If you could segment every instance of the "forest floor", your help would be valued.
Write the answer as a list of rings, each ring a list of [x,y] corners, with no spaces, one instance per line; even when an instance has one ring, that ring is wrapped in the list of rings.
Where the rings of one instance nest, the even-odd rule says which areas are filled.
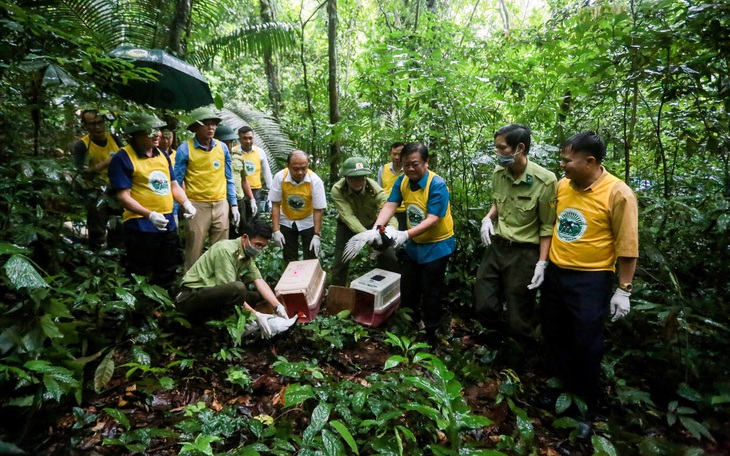
[[[218,411],[225,407],[234,407],[238,415],[246,417],[269,416],[277,423],[285,419],[294,433],[301,433],[309,422],[311,413],[302,407],[286,408],[283,400],[288,384],[296,382],[272,370],[272,364],[283,357],[290,362],[318,360],[318,365],[329,378],[356,380],[364,383],[370,374],[382,372],[387,358],[403,353],[385,342],[386,332],[403,323],[400,315],[378,328],[368,329],[368,334],[350,347],[317,354],[308,348],[309,334],[299,325],[271,340],[248,337],[233,364],[246,367],[251,380],[247,389],[226,380],[226,371],[231,365],[231,359],[222,360],[218,350],[228,336],[225,329],[201,326],[192,329],[168,328],[165,354],[155,354],[163,366],[181,360],[182,355],[193,361],[190,370],[166,369],[164,375],[173,377],[175,387],[162,389],[153,375],[125,375],[130,371],[121,367],[131,356],[122,349],[117,350],[117,367],[114,376],[102,393],[85,397],[79,407],[58,408],[35,417],[22,447],[30,454],[106,455],[137,454],[173,455],[182,451],[175,426],[185,417],[187,406],[203,402],[207,408]],[[440,357],[457,375],[463,387],[462,394],[474,415],[486,416],[493,421],[492,425],[465,433],[462,438],[481,448],[498,448],[508,454],[571,455],[594,455],[590,438],[580,439],[571,434],[571,430],[552,427],[555,418],[554,412],[533,406],[531,398],[544,389],[547,379],[543,372],[539,346],[535,341],[522,345],[493,331],[478,330],[457,317],[450,317],[442,327],[440,342],[430,351]],[[516,417],[504,400],[498,401],[501,385],[508,376],[518,381],[521,390],[511,396],[515,403],[526,411],[534,427],[532,451],[527,453],[497,445],[506,435],[519,440]],[[128,429],[166,429],[173,432],[167,438],[162,434],[148,439],[140,452],[130,451],[134,446],[112,445],[108,439],[118,439],[125,431],[121,423],[103,410],[112,408],[122,412],[129,420]],[[627,425],[618,408],[611,409],[603,405],[591,433],[605,434]],[[725,441],[704,449],[707,453],[730,454],[730,443]],[[229,439],[215,450],[224,452],[241,444]],[[664,437],[693,444],[687,433]],[[661,428],[649,432],[665,433]]]

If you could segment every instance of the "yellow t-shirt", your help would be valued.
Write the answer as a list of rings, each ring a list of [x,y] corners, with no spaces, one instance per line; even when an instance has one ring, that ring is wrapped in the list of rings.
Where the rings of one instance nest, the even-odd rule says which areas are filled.
[[[427,216],[427,212],[428,198],[430,186],[436,174],[429,171],[426,187],[414,191],[410,190],[409,179],[404,177],[401,183],[401,192],[403,199],[403,203],[406,208],[406,219],[408,230],[420,224]],[[445,216],[440,218],[437,223],[430,228],[425,232],[411,239],[417,243],[430,243],[444,240],[454,235],[453,226],[453,219],[450,210],[450,203],[449,201]]]
[[[554,228],[550,251],[550,261],[562,268],[568,269],[590,271],[606,270],[615,271],[615,264],[618,256],[627,257],[638,257],[638,207],[636,199],[630,188],[622,181],[604,170],[602,176],[587,189],[580,190],[573,187],[569,179],[563,179],[558,183],[557,202],[557,222]]]
[[[403,175],[403,171],[402,169],[395,173],[392,170],[392,163],[387,163],[383,165],[380,175],[382,183],[382,186],[386,193],[386,196],[389,197],[393,186],[395,182],[399,176]],[[396,209],[396,213],[403,213],[406,209],[404,204],[402,204]]]
[[[170,214],[173,209],[173,198],[171,190],[171,178],[169,170],[170,164],[163,153],[150,157],[139,157],[131,145],[123,148],[129,157],[133,168],[132,179],[131,196],[146,209],[163,214]],[[123,221],[142,217],[141,215],[125,209],[123,215]]]
[[[217,142],[210,152],[195,147],[193,138],[187,141],[187,142],[189,156],[187,168],[184,178],[186,194],[191,201],[204,202],[217,202],[225,199],[227,190],[227,181],[225,173],[225,154],[220,142]]]
[[[286,181],[289,171],[285,168],[282,180],[282,194],[281,209],[289,220],[295,221],[303,219],[313,214],[313,206],[311,176],[309,181],[299,185],[294,185],[293,183]],[[309,175],[313,174],[313,170],[308,170]]]
[[[92,167],[102,162],[115,154],[120,148],[119,146],[110,133],[106,132],[105,134],[106,140],[106,144],[104,147],[100,146],[93,142],[88,134],[82,137],[81,140],[87,148],[88,154],[88,165]],[[107,170],[103,170],[98,173],[102,174],[106,177]]]

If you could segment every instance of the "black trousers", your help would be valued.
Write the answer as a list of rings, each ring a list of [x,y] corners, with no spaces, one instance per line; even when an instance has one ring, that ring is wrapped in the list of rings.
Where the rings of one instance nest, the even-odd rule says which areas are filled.
[[[168,290],[176,278],[177,267],[182,263],[179,248],[179,241],[177,231],[161,231],[157,233],[135,231],[127,229],[124,232],[124,243],[126,251],[125,262],[125,268],[128,274],[136,274],[148,277],[151,284],[158,285]]]
[[[346,244],[355,234],[347,225],[338,219],[337,224],[333,265],[331,273],[332,277],[331,285],[345,286],[347,282],[349,267],[349,262],[342,262],[342,256]],[[378,268],[398,273],[400,269],[398,265],[398,261],[391,249],[382,252],[377,256],[376,263]]]
[[[123,228],[121,218],[123,210],[112,200],[113,196],[106,194],[100,190],[90,190],[88,195],[85,198],[85,204],[87,212],[87,228],[89,244],[93,249],[101,249],[106,239],[108,248],[121,248],[124,243],[124,239]],[[113,218],[118,218],[110,224],[109,221]]]
[[[303,254],[303,259],[315,259],[316,257],[313,251],[309,247],[314,235],[314,227],[300,231],[296,227],[296,221],[291,228],[281,225],[280,226],[280,230],[284,237],[285,243],[283,250],[283,257],[286,263],[298,260],[298,252],[300,237],[301,241]]]
[[[237,281],[210,287],[196,288],[183,287],[176,299],[177,309],[191,317],[191,322],[201,323],[212,317],[220,317],[231,310],[235,305],[241,305],[245,302],[254,308],[262,298],[258,292],[248,290],[242,282]]]
[[[400,250],[399,255],[401,270],[401,304],[405,307],[412,309],[414,321],[423,320],[426,332],[429,337],[433,337],[438,326],[443,312],[442,300],[445,283],[445,274],[450,255],[438,259],[427,263],[419,264],[409,257],[405,250]]]
[[[581,396],[590,408],[594,408],[598,399],[601,364],[604,348],[604,321],[609,312],[613,275],[613,271],[582,271],[563,269],[550,263],[546,269],[545,280],[541,288],[541,310],[542,328],[548,354],[548,361],[554,375],[561,379],[568,390]]]

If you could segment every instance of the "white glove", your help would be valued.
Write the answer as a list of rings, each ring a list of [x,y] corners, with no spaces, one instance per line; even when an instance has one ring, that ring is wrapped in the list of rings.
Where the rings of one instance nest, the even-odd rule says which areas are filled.
[[[530,284],[526,287],[531,290],[537,288],[542,284],[544,280],[545,270],[547,266],[547,261],[538,261],[535,267],[534,274]]]
[[[282,303],[278,304],[275,310],[275,314],[281,317],[289,319],[286,309]]]
[[[312,239],[310,243],[309,249],[313,251],[316,257],[317,256],[318,256],[320,251],[321,243],[320,236],[315,234]]]
[[[490,217],[487,216],[483,219],[480,233],[482,242],[486,246],[491,245],[491,240],[490,235],[494,235],[494,230],[493,223]]]
[[[238,227],[240,222],[241,216],[239,211],[238,206],[231,206],[231,210],[233,218],[233,224],[237,227]]]
[[[387,233],[389,231],[386,227],[386,232],[391,239],[393,240],[393,249],[396,249],[405,244],[409,238],[408,231],[399,231],[395,229],[390,230],[390,233]]]
[[[274,231],[272,235],[272,241],[277,244],[277,246],[282,250],[285,243],[285,239],[283,235],[280,231]]]
[[[167,220],[165,216],[157,212],[152,211],[149,215],[148,218],[158,230],[165,231],[167,225],[169,221]]]
[[[197,211],[196,209],[188,199],[183,205],[184,210],[185,208],[185,213],[183,214],[184,218],[188,219],[192,218],[196,215]]]
[[[256,319],[260,329],[262,338],[269,339],[272,335],[271,328],[269,327],[268,320],[271,318],[275,318],[275,316],[258,312],[254,312]]]
[[[629,298],[631,295],[631,293],[621,289],[617,288],[614,294],[611,299],[610,304],[610,310],[612,317],[612,321],[615,321],[626,316],[630,311],[630,302]]]
[[[250,206],[252,213],[252,217],[255,217],[258,211],[258,205],[256,200],[255,199],[251,199],[250,202]]]

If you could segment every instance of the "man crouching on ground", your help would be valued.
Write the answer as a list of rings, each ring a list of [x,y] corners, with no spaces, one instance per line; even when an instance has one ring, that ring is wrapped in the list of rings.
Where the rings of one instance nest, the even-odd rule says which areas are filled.
[[[211,317],[236,305],[242,305],[255,315],[263,337],[268,338],[272,336],[267,320],[272,316],[255,311],[249,304],[265,300],[271,307],[276,315],[287,318],[285,307],[277,299],[270,287],[263,279],[254,261],[255,257],[265,249],[272,236],[271,226],[260,220],[254,220],[244,227],[244,234],[237,239],[219,241],[200,257],[183,277],[181,292],[175,297],[178,309],[196,321]],[[253,283],[257,291],[248,291],[246,284]]]

